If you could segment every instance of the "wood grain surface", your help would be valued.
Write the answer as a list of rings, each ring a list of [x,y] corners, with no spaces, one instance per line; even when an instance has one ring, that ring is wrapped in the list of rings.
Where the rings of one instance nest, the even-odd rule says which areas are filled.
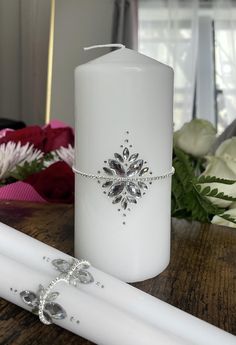
[[[157,277],[134,285],[138,288],[212,324],[236,335],[236,229],[232,229],[208,224],[192,223],[182,220],[173,220],[172,233],[172,240],[171,261],[167,269]],[[0,202],[0,221],[65,252],[73,255],[73,243],[74,211],[72,206],[68,205],[36,204],[17,202]],[[0,344],[9,345],[47,345],[51,344],[64,345],[88,345],[92,343],[54,325],[45,326],[39,322],[37,317],[0,298]]]

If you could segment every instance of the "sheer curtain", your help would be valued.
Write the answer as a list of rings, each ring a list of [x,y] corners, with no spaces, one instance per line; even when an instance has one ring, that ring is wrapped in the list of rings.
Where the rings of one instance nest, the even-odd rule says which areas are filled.
[[[235,1],[226,0],[222,1],[214,1],[214,14],[215,31],[216,53],[216,69],[217,73],[216,78],[217,87],[221,92],[218,93],[218,130],[220,132],[236,118],[236,5]]]
[[[193,116],[193,112],[195,92],[196,66],[198,39],[198,0],[192,0],[186,1],[180,0],[139,0],[139,51],[157,60],[173,67],[175,71],[174,109],[174,126],[176,130],[185,122],[190,120]]]

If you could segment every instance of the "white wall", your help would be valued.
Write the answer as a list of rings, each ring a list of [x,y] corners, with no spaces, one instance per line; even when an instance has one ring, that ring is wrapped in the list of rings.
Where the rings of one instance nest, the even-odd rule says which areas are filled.
[[[19,14],[20,2],[19,0],[0,0],[0,117],[3,117],[13,119],[20,119],[21,115],[20,107],[21,103],[20,98],[20,34],[19,30],[20,26]]]
[[[0,116],[25,121],[27,125],[44,123],[45,117],[47,70],[48,46],[50,15],[50,0],[0,0]],[[74,124],[74,89],[73,78],[74,68],[78,65],[106,53],[106,49],[84,52],[83,47],[88,45],[111,42],[113,11],[114,0],[56,0],[55,34],[53,72],[51,117],[60,119],[72,125]]]
[[[74,126],[74,71],[75,67],[108,52],[106,49],[100,49],[84,52],[83,47],[96,44],[111,43],[114,0],[56,0],[55,28],[54,47],[53,73],[52,86],[51,118],[58,118]]]
[[[3,117],[19,120],[23,120],[27,124],[43,124],[45,119],[46,88],[47,72],[48,42],[50,18],[50,0],[0,0],[0,118]]]
[[[20,30],[21,34],[21,108],[22,118],[28,125],[35,124],[45,124],[46,96],[47,76],[48,54],[49,31],[50,23],[50,0],[20,0],[21,6],[20,10],[21,22],[21,26]]]

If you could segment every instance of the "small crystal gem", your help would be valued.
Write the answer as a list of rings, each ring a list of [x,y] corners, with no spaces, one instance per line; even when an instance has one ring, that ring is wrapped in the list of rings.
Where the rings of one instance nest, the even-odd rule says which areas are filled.
[[[112,202],[114,204],[119,203],[121,201],[122,197],[122,195],[118,195],[120,196],[115,197]]]
[[[129,162],[134,162],[136,159],[137,161],[137,159],[139,155],[138,153],[134,153],[136,154],[132,154],[129,159]]]
[[[66,273],[67,273],[70,268],[71,264],[68,262],[62,259],[56,259],[52,261],[53,266],[58,270],[61,272]]]
[[[142,169],[139,174],[141,176],[148,172],[149,168],[147,167],[146,167]]]
[[[123,156],[126,161],[129,157],[129,151],[127,147],[125,147],[123,151]]]
[[[134,197],[138,197],[137,198],[141,197],[141,193],[140,189],[136,184],[132,182],[128,182],[126,185],[126,188],[130,195]]]
[[[143,164],[143,160],[140,159],[135,161],[129,166],[129,168],[127,172],[127,176],[131,177],[139,173],[142,168]]]
[[[128,196],[127,198],[129,203],[135,203],[136,205],[137,201],[134,197]],[[128,210],[130,210],[129,208]]]
[[[29,291],[25,290],[27,291],[22,291],[20,294],[21,297],[24,302],[25,303],[30,306],[33,307],[37,305],[38,301],[37,295],[33,292]]]
[[[139,181],[138,184],[141,189],[148,189],[147,185],[143,182]]]
[[[123,163],[124,161],[123,157],[118,153],[115,153],[114,156],[119,162]]]
[[[125,175],[125,171],[123,167],[117,160],[109,159],[108,161],[110,168],[114,170],[116,174],[120,176],[124,176]]]
[[[114,173],[110,168],[104,167],[103,168],[103,169],[106,174],[110,176],[114,175]]]
[[[110,189],[108,195],[109,197],[113,197],[119,195],[121,193],[122,193],[123,190],[125,186],[125,183],[123,182],[116,182],[115,184],[114,182]]]
[[[127,202],[127,198],[126,197],[122,199],[121,205],[124,210],[127,208],[128,204]]]

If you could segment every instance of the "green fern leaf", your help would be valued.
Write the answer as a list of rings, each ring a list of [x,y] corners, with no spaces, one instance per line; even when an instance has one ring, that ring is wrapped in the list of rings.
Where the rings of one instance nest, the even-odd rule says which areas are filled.
[[[236,181],[234,180],[225,179],[221,178],[218,178],[214,176],[209,176],[201,175],[201,176],[197,178],[197,183],[201,184],[208,183],[220,183],[230,185],[234,184]]]
[[[236,224],[236,219],[234,218],[230,215],[226,213],[222,214],[219,215],[219,216],[224,219],[235,224]]]
[[[23,180],[33,174],[41,171],[44,167],[43,161],[41,160],[35,160],[31,162],[26,162],[21,166],[17,166],[15,170],[11,173],[10,177],[15,179],[18,180]]]
[[[222,215],[226,210],[213,204],[209,198],[212,197],[230,201],[236,201],[236,198],[226,195],[222,192],[219,192],[217,188],[211,188],[211,185],[205,186],[203,184],[219,183],[231,185],[236,182],[230,180],[218,178],[214,176],[203,176],[197,177],[195,174],[196,161],[179,149],[174,148],[175,157],[173,163],[175,169],[175,173],[172,179],[172,216],[180,218],[184,218],[192,220],[196,220],[202,222],[210,222],[214,215]]]

